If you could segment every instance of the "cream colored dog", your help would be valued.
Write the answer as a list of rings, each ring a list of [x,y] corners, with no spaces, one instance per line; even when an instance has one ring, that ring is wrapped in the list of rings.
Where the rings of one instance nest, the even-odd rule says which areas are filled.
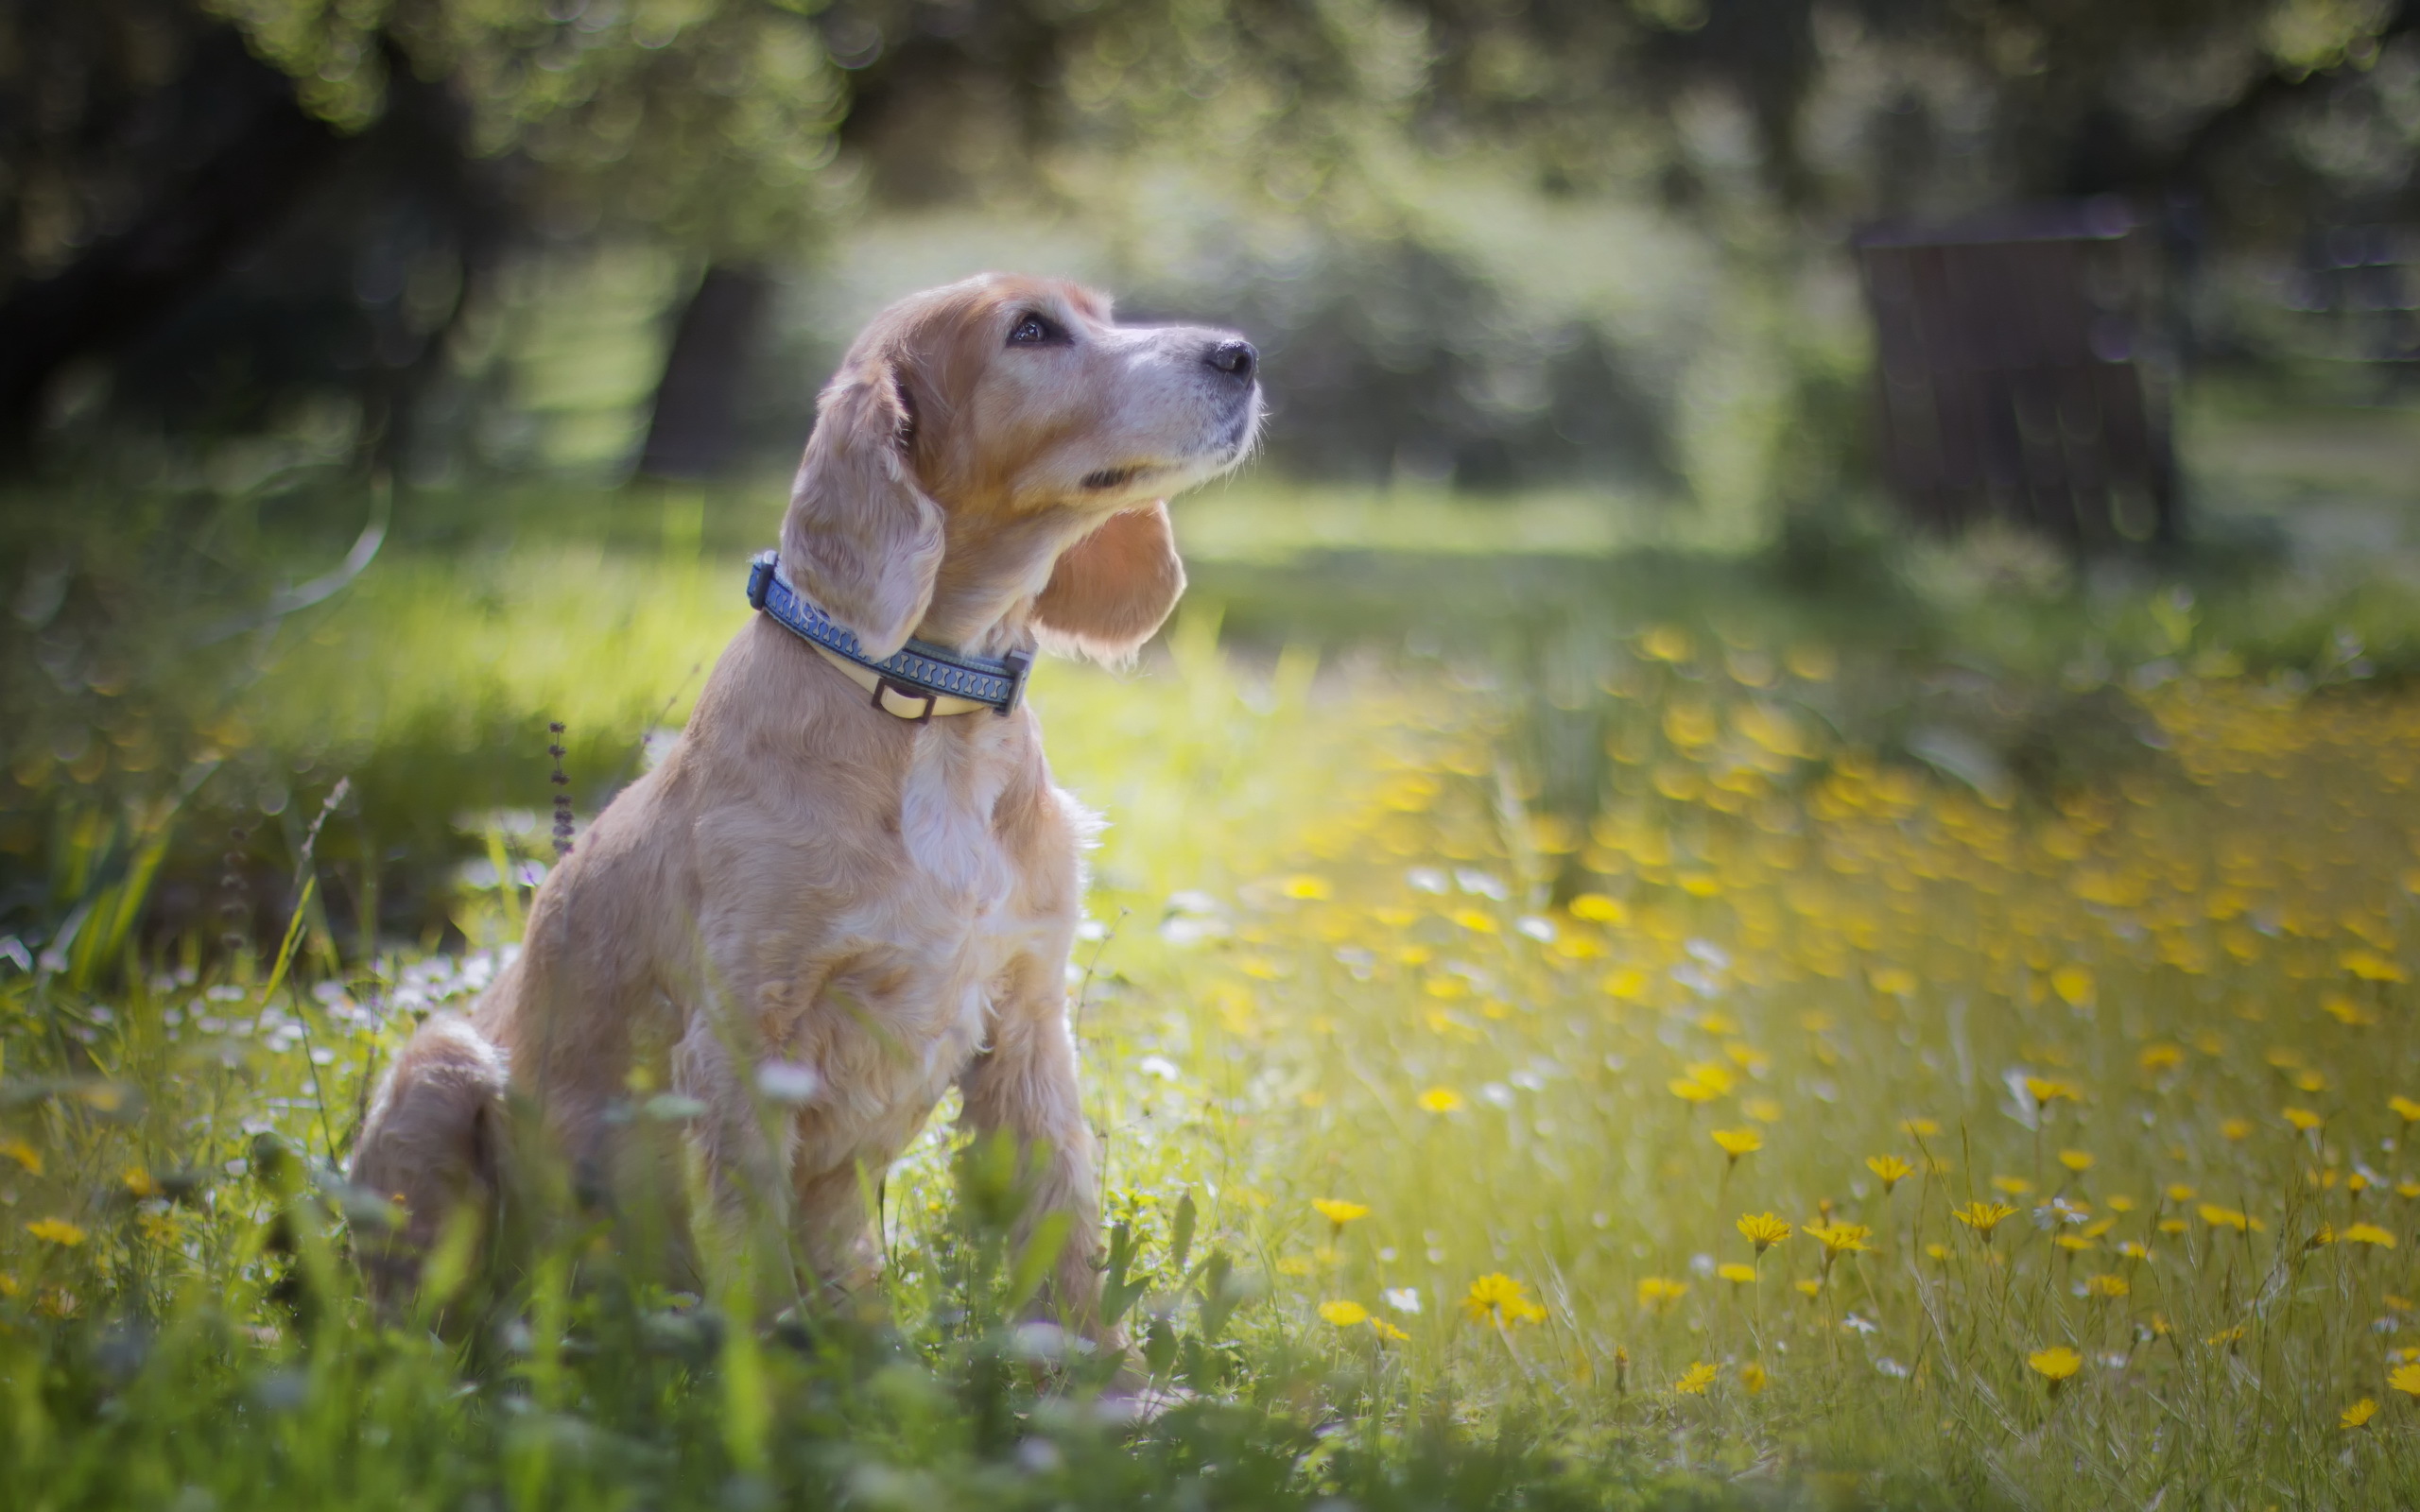
[[[1096,1332],[1094,1141],[1081,1114],[1064,989],[1091,817],[1052,783],[1030,711],[920,713],[760,613],[723,652],[680,741],[658,767],[619,795],[536,894],[524,950],[469,1013],[423,1024],[374,1097],[352,1168],[354,1181],[404,1204],[399,1234],[364,1250],[381,1285],[407,1284],[452,1212],[497,1199],[506,1147],[527,1141],[531,1117],[586,1186],[610,1200],[664,1160],[634,1110],[666,1089],[694,1115],[680,1126],[728,1223],[769,1213],[817,1280],[846,1284],[873,1260],[862,1180],[880,1177],[955,1083],[972,1130],[1007,1130],[1034,1149],[1039,1172],[1026,1223],[1055,1210],[1074,1219],[1051,1287],[1067,1320]],[[916,639],[987,656],[1041,646],[1121,659],[1161,626],[1184,586],[1165,499],[1236,465],[1252,445],[1261,411],[1253,348],[1225,331],[1115,325],[1105,298],[1064,282],[987,275],[904,300],[874,318],[823,393],[780,538],[783,576],[881,660]]]

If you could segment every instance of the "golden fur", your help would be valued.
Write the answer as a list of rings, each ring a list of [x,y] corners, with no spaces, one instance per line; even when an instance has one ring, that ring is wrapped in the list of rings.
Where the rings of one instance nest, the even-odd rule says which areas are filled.
[[[1027,1223],[1052,1210],[1074,1217],[1052,1293],[1069,1321],[1092,1329],[1097,1284],[1093,1138],[1082,1118],[1063,986],[1083,882],[1078,855],[1092,820],[1051,782],[1033,713],[979,712],[914,723],[873,709],[860,687],[776,624],[753,617],[722,654],[680,741],[659,766],[618,796],[537,892],[523,951],[470,1012],[423,1025],[376,1095],[352,1167],[355,1182],[402,1199],[406,1220],[394,1240],[364,1248],[381,1284],[406,1282],[452,1211],[492,1204],[530,1120],[588,1188],[612,1200],[666,1168],[632,1108],[667,1089],[706,1109],[682,1126],[733,1240],[760,1213],[780,1224],[815,1279],[845,1284],[873,1258],[860,1172],[878,1179],[954,1083],[973,1130],[1006,1130],[1043,1154]],[[1184,585],[1164,500],[1232,466],[1249,450],[1260,413],[1250,349],[1223,331],[1115,326],[1101,296],[1062,282],[989,275],[904,300],[874,318],[822,394],[780,540],[785,571],[879,659],[915,637],[990,655],[1041,644],[1109,659],[1130,656],[1168,615]]]

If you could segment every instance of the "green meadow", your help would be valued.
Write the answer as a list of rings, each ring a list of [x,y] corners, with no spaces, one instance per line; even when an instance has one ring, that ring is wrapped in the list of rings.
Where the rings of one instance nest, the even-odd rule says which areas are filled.
[[[2420,699],[2411,430],[2373,412],[2325,435],[2210,399],[2187,427],[2203,529],[2179,554],[2078,562],[2017,538],[1911,541],[1886,524],[1780,522],[1743,544],[1618,499],[1355,496],[1244,480],[1179,506],[1195,587],[1170,631],[1128,671],[1049,663],[1032,690],[1059,782],[1105,816],[1069,998],[1104,1161],[1109,1299],[1167,1405],[1140,1423],[1097,1407],[1111,1366],[1029,1316],[1046,1256],[1010,1246],[1014,1160],[955,1136],[946,1106],[872,1201],[886,1260],[876,1291],[836,1300],[762,1277],[670,1291],[575,1214],[508,1255],[451,1254],[408,1314],[371,1308],[348,1255],[378,1208],[337,1177],[372,1081],[422,1015],[474,995],[510,949],[549,845],[551,721],[581,824],[673,730],[745,610],[742,564],[775,523],[779,490],[354,500],[388,534],[359,575],[305,604],[351,537],[284,524],[275,498],[158,506],[143,530],[103,540],[51,510],[19,555],[61,582],[49,616],[21,589],[0,831],[29,932],[0,959],[0,1503],[11,1507],[1005,1507],[2378,1506],[2420,1501]],[[632,1116],[679,1124],[680,1099],[634,1097]]]

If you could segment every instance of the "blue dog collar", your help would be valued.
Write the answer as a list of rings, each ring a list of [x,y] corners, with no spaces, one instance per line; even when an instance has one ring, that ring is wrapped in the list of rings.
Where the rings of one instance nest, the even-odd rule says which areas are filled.
[[[953,703],[986,707],[1004,716],[1018,708],[1030,664],[1030,655],[1015,651],[998,659],[977,656],[910,639],[897,654],[878,662],[866,656],[856,636],[799,593],[780,573],[777,551],[767,551],[752,558],[747,592],[751,605],[817,649],[841,663],[862,684],[873,691],[874,706],[897,716],[923,722],[937,714],[972,711],[944,706]]]

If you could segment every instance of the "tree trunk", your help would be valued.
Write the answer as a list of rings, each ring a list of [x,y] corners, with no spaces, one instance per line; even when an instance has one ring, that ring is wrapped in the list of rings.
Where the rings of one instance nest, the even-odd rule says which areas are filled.
[[[700,479],[717,474],[732,462],[739,434],[735,408],[773,289],[772,280],[760,268],[748,265],[717,264],[709,266],[680,318],[657,392],[649,432],[638,468],[643,474],[666,479]]]

